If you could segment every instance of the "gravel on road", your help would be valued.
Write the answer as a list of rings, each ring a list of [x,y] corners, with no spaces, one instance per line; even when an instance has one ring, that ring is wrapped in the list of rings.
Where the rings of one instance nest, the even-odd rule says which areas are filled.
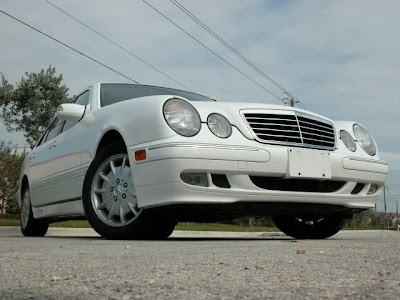
[[[164,241],[114,241],[103,239],[90,229],[67,229],[51,228],[45,238],[30,238],[22,237],[17,227],[0,227],[0,299],[216,299],[323,299],[400,299],[400,233],[391,231],[342,231],[330,239],[322,240],[294,240],[280,233],[236,233],[174,232],[172,237]]]

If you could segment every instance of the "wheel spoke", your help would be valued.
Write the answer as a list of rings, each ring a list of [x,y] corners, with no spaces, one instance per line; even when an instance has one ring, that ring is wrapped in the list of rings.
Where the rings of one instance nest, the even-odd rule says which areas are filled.
[[[97,189],[93,191],[98,194],[104,193],[109,191],[106,189],[100,188],[102,189]]]
[[[113,160],[111,160],[110,163],[110,167],[113,174],[114,175],[116,175],[116,168],[115,164]]]
[[[104,181],[109,182],[109,178],[103,173],[100,173],[99,175]]]
[[[128,158],[124,157],[121,165],[121,175],[127,165],[127,159]]]
[[[108,220],[112,220],[115,214],[114,211],[116,204],[114,203],[111,208],[108,214],[107,218]]]
[[[138,215],[139,211],[137,209],[132,203],[128,202],[128,204],[127,202],[128,206],[132,212],[133,212],[135,216]]]
[[[121,223],[125,223],[126,219],[125,218],[125,212],[122,206],[120,206],[120,217]]]
[[[97,206],[98,211],[99,210],[104,210],[102,209],[106,208],[107,204],[111,202],[112,200],[110,199],[108,199],[104,201]]]
[[[121,175],[124,177],[129,177],[131,170],[129,166],[126,166],[123,170],[122,168]]]

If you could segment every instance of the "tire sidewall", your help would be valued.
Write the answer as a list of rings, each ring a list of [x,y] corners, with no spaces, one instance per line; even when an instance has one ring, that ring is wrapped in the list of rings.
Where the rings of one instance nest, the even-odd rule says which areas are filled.
[[[273,218],[276,226],[283,232],[288,235],[297,239],[324,239],[333,236],[343,228],[346,222],[346,218],[339,216],[330,216],[324,217],[322,221],[316,224],[312,225],[308,225],[304,223],[297,220],[295,216],[286,216],[282,217],[277,217]]]

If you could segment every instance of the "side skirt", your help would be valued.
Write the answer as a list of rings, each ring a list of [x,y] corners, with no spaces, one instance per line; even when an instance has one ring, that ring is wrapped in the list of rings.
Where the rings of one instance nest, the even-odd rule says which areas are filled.
[[[38,207],[32,207],[34,219],[53,219],[62,218],[67,215],[70,220],[74,217],[84,217],[85,215],[83,206],[82,199],[71,199],[70,200],[57,203],[50,205]]]

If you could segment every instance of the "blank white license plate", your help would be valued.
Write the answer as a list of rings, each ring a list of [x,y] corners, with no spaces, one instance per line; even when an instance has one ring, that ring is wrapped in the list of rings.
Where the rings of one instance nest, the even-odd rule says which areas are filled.
[[[289,162],[286,177],[291,178],[310,178],[327,179],[332,177],[331,157],[329,152],[317,150],[301,149],[297,148],[293,148],[288,150],[288,158]]]

